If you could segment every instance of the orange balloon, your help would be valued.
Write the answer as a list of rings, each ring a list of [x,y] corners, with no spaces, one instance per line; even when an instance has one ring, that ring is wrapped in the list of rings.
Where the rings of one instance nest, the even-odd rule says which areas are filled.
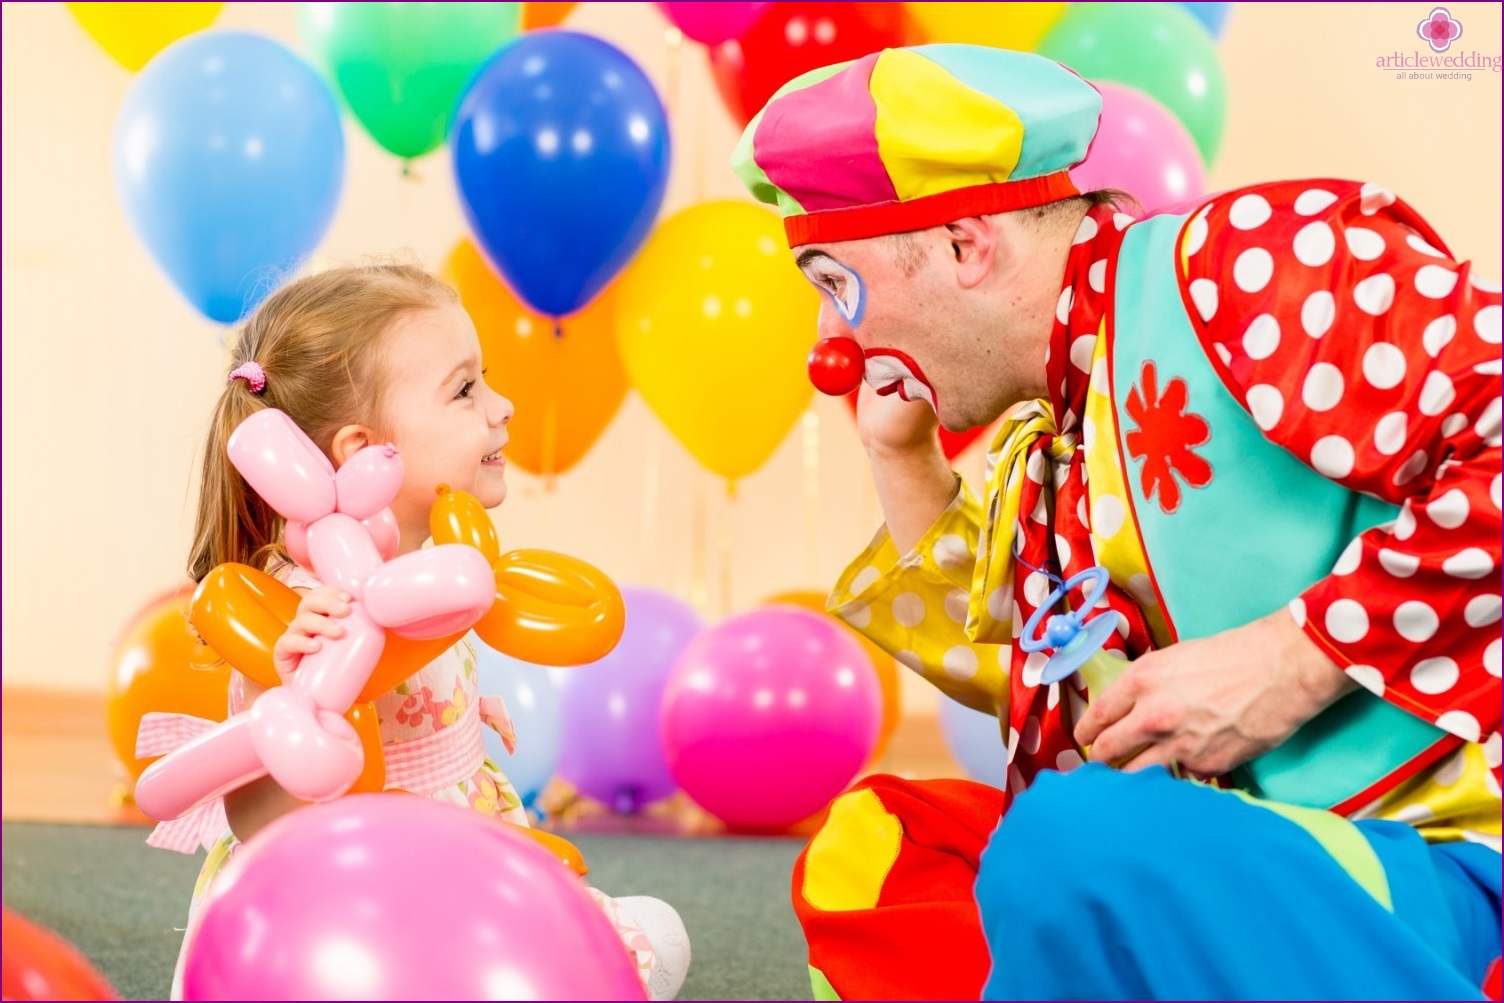
[[[585,455],[619,410],[629,385],[616,343],[614,295],[609,288],[580,312],[558,322],[560,334],[555,336],[556,321],[531,310],[500,280],[470,239],[461,239],[444,265],[444,274],[457,291],[479,334],[487,383],[514,403],[516,412],[508,427],[510,439],[505,452],[509,462],[530,473],[551,476],[568,470]]]
[[[189,618],[201,638],[230,665],[265,689],[282,684],[273,664],[272,649],[293,618],[300,600],[296,591],[262,571],[239,563],[227,563],[212,570],[195,590]],[[462,634],[427,640],[412,640],[388,633],[380,660],[356,700],[367,703],[395,688],[456,642]]]
[[[112,1001],[120,998],[110,984],[90,963],[76,947],[54,932],[30,921],[5,907],[0,913],[0,996],[5,1000],[69,1000]]]
[[[573,2],[524,2],[522,6],[521,23],[521,30],[527,31],[543,28],[559,26],[578,4]]]
[[[555,856],[575,873],[582,877],[589,873],[589,868],[585,865],[582,854],[574,844],[560,836],[546,831],[517,824],[498,819],[504,825],[510,827],[513,832],[531,838]]]
[[[485,509],[473,495],[462,491],[444,491],[430,510],[429,527],[435,544],[457,543],[471,546],[480,551],[488,563],[494,565],[500,556],[499,542],[494,525]]]
[[[192,634],[184,611],[188,600],[187,586],[154,598],[135,615],[115,647],[106,697],[108,729],[112,746],[133,782],[154,759],[138,760],[134,754],[141,717],[152,711],[184,714],[222,722],[228,714],[229,666],[217,662]]]
[[[360,740],[364,756],[364,764],[360,775],[348,793],[381,792],[385,787],[386,772],[378,718],[374,703],[360,702],[351,707],[344,717],[354,728]]]
[[[801,590],[781,593],[765,600],[765,604],[785,603],[799,606],[827,616],[839,623],[860,642],[878,677],[882,696],[882,715],[878,740],[872,756],[873,760],[880,759],[886,750],[900,719],[901,713],[897,662],[891,655],[875,643],[826,610],[826,594],[818,592]]]
[[[473,629],[490,647],[524,661],[551,666],[581,665],[601,659],[615,647],[624,629],[625,611],[621,594],[611,579],[588,563],[566,555],[539,550],[515,550],[503,555],[494,566],[497,588],[497,600]]]

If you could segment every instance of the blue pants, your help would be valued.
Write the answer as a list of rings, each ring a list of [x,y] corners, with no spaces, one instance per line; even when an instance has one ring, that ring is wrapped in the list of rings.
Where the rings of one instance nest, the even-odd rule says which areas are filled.
[[[1480,999],[1486,968],[1500,953],[1501,860],[1498,851],[1468,843],[1428,845],[1407,825],[1374,821],[1350,823],[1328,813],[1273,806],[1174,779],[1160,768],[1129,774],[1090,764],[1069,774],[1044,774],[1014,804],[981,857],[975,895],[993,964],[982,999]]]

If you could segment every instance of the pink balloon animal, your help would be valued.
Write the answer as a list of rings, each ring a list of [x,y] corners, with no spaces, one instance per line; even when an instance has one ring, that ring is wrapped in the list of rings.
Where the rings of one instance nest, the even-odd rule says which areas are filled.
[[[326,457],[282,411],[266,408],[242,422],[228,441],[229,459],[254,490],[288,521],[287,541],[294,558],[328,584],[344,589],[353,599],[341,638],[320,638],[320,650],[302,657],[298,670],[281,685],[263,693],[252,706],[157,761],[142,774],[135,791],[136,802],[151,818],[172,820],[265,774],[301,800],[326,801],[344,794],[359,777],[365,759],[355,730],[343,717],[373,672],[385,645],[385,629],[419,640],[468,630],[489,609],[496,595],[493,571],[479,550],[460,544],[440,545],[393,558],[397,545],[396,522],[388,507],[403,481],[403,467],[394,446],[367,446],[336,471]]]

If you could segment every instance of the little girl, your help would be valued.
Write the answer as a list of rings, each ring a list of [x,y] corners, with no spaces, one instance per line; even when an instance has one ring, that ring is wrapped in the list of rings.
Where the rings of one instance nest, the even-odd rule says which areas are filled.
[[[336,468],[366,445],[392,443],[399,450],[405,474],[402,488],[390,507],[400,531],[400,554],[418,550],[429,536],[428,514],[440,484],[471,493],[488,509],[506,498],[503,451],[513,406],[484,382],[476,330],[452,289],[415,266],[377,265],[334,269],[296,281],[271,296],[247,323],[236,345],[231,373],[217,403],[203,458],[203,482],[188,571],[196,582],[221,563],[236,562],[265,568],[303,595],[296,616],[273,650],[278,673],[294,672],[302,656],[318,650],[322,639],[341,636],[350,598],[291,562],[281,541],[283,519],[251,490],[228,460],[227,440],[245,418],[266,407],[281,409],[324,451]],[[529,824],[516,792],[499,767],[485,756],[474,650],[463,640],[375,703],[386,758],[388,786],[453,803],[521,825]],[[691,957],[687,937],[676,911],[658,899],[643,897],[612,899],[591,889],[636,959],[652,1000],[672,1000],[682,982]],[[180,999],[182,971],[199,901],[241,842],[300,803],[267,777],[225,797],[228,830],[211,847],[194,892],[188,928],[173,984],[173,999]],[[230,711],[239,712],[262,692],[254,683],[233,672]],[[492,715],[486,723],[501,730],[506,720]]]

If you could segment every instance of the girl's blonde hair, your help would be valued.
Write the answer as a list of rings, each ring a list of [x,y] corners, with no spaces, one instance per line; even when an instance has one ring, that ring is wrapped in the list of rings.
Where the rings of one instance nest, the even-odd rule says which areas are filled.
[[[281,550],[282,518],[253,492],[227,459],[227,440],[243,420],[265,407],[283,410],[327,456],[335,433],[350,422],[381,426],[383,383],[379,367],[382,334],[405,312],[458,302],[453,289],[418,267],[405,264],[378,264],[332,269],[294,281],[268,298],[247,322],[236,343],[229,370],[253,360],[265,373],[265,389],[256,394],[246,379],[228,380],[213,411],[202,462],[202,485],[187,572],[199,582],[217,565],[235,561],[259,568]]]

